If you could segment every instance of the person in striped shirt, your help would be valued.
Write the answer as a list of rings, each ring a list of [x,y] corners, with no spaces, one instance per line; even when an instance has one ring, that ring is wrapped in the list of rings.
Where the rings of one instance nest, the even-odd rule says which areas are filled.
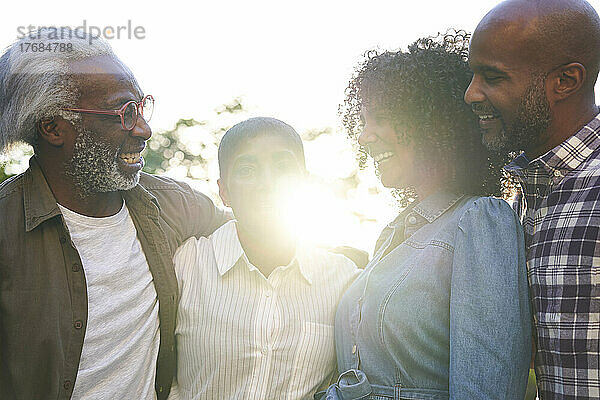
[[[224,203],[232,208],[236,220],[228,222],[207,238],[189,239],[176,252],[174,261],[180,292],[176,334],[178,356],[177,381],[170,398],[195,399],[311,399],[315,392],[327,386],[336,369],[333,328],[336,308],[341,295],[358,274],[358,269],[348,258],[303,243],[288,232],[282,198],[299,187],[306,174],[302,140],[291,126],[274,118],[253,118],[237,124],[227,131],[219,145],[218,158],[220,171],[219,190]]]

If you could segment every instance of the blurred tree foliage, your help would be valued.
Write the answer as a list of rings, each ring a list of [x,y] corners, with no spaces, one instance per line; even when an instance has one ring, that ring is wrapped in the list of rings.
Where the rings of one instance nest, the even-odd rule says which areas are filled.
[[[6,173],[5,168],[5,164],[1,164],[3,165],[0,165],[0,182],[1,182],[9,178],[9,177],[13,175],[11,174]]]
[[[241,99],[237,98],[227,104],[223,105],[216,110],[217,117],[214,122],[198,121],[194,119],[179,119],[173,128],[168,130],[155,132],[148,142],[143,154],[145,162],[144,171],[153,174],[163,174],[173,168],[184,168],[186,172],[185,177],[196,179],[201,178],[193,171],[205,171],[207,165],[211,160],[210,156],[216,154],[216,149],[222,136],[231,125],[226,117],[235,114],[246,112]],[[195,128],[192,136],[186,135],[188,128]]]
[[[33,155],[33,151],[31,147],[24,145],[19,145],[11,150],[9,155],[0,154],[0,183],[12,176],[15,175],[23,170],[27,167],[29,157]]]
[[[201,122],[194,119],[179,119],[173,128],[169,130],[156,132],[150,139],[144,152],[144,158],[145,162],[144,171],[153,174],[158,174],[166,172],[170,166],[169,161],[175,158],[178,164],[182,164],[188,168],[194,165],[204,165],[206,161],[201,154],[196,156],[189,150],[187,145],[180,140],[180,130],[184,127],[202,126],[207,123]]]

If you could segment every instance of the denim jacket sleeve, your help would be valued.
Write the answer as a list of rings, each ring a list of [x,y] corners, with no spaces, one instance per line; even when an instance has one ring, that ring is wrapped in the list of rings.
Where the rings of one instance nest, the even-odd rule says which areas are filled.
[[[524,397],[529,370],[531,345],[531,315],[529,303],[523,232],[516,215],[505,201],[493,198],[479,198],[472,202],[461,217],[458,226],[453,263],[450,305],[450,356],[449,389],[451,399],[516,399]]]

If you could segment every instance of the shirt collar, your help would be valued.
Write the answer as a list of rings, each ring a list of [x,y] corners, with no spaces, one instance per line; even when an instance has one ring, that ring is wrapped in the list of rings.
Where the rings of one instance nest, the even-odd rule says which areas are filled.
[[[235,219],[227,222],[215,231],[210,237],[214,253],[218,271],[220,276],[223,276],[237,264],[241,262],[251,271],[258,270],[248,259],[239,240],[235,223]],[[302,245],[298,244],[295,258],[285,268],[298,266],[300,273],[309,284],[312,284],[313,279],[312,272],[309,267],[314,262],[319,260],[312,260],[312,254],[304,250]]]
[[[23,193],[25,220],[25,225],[26,233],[34,229],[43,222],[49,219],[61,214],[54,196],[37,161],[35,155],[29,159],[29,170],[24,174],[25,181],[23,189]]]
[[[527,168],[539,164],[551,174],[559,173],[563,176],[576,169],[596,151],[600,148],[600,113],[573,135],[546,153],[531,161],[529,161],[526,155],[522,153],[504,168],[509,172],[518,173]]]
[[[323,263],[323,259],[322,255],[315,254],[306,247],[301,243],[298,243],[297,246],[296,255],[292,263],[298,265],[300,273],[310,286],[312,285],[314,276],[313,274],[315,267],[320,265]]]
[[[510,173],[520,174],[523,170],[527,168],[530,162],[525,153],[524,152],[520,154],[508,164],[504,166],[504,170]]]
[[[432,194],[414,206],[413,211],[426,219],[428,223],[432,223],[461,199],[464,195],[458,195],[450,192],[440,191]]]
[[[240,259],[244,253],[243,249],[239,240],[235,224],[235,219],[227,222],[215,231],[210,238],[212,244],[218,271],[221,276],[222,276],[232,268]]]

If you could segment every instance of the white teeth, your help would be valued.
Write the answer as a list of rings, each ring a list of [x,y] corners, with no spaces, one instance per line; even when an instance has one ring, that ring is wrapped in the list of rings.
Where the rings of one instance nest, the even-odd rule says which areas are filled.
[[[393,153],[391,152],[383,152],[385,153],[381,153],[373,157],[374,161],[378,163],[389,158],[393,156]]]
[[[493,115],[479,115],[479,119],[482,120],[487,120],[495,118],[495,116]]]
[[[137,163],[140,162],[141,157],[139,152],[135,152],[137,153],[121,153],[119,157],[124,161],[129,164]]]

